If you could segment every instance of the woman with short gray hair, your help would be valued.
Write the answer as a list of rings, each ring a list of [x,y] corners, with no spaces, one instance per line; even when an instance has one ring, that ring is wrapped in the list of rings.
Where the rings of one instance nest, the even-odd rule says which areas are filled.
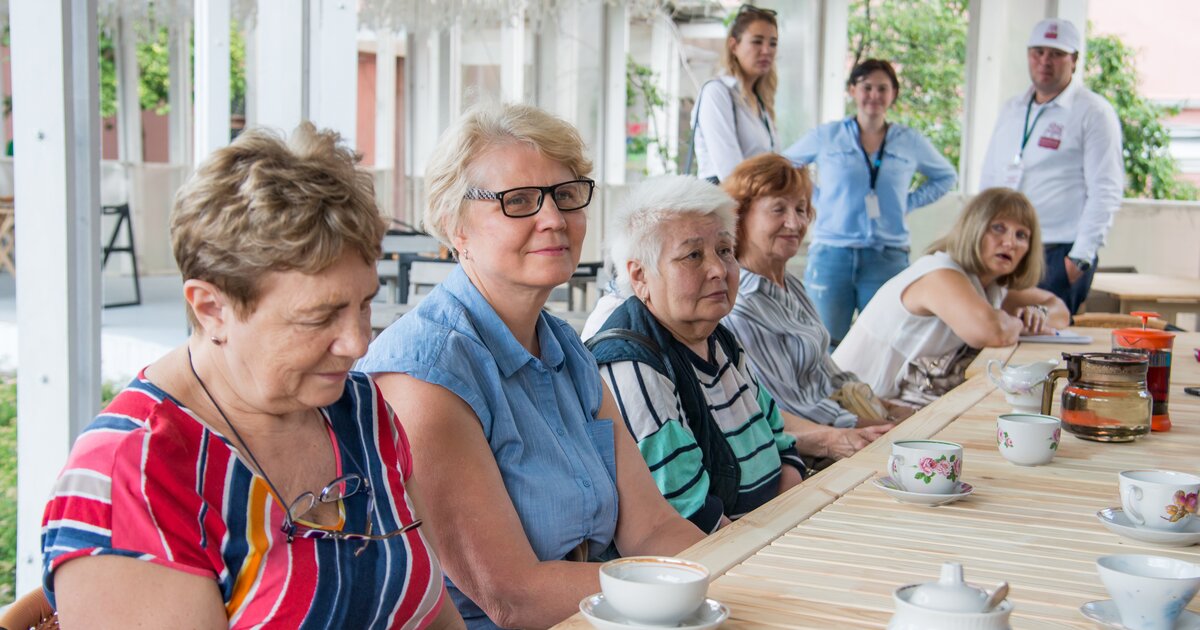
[[[759,506],[801,481],[805,468],[795,447],[796,439],[784,432],[783,420],[769,393],[750,375],[740,344],[719,322],[731,309],[736,295],[738,268],[734,253],[734,202],[726,193],[705,181],[685,176],[667,176],[648,180],[633,188],[611,223],[610,254],[617,269],[617,284],[631,295],[609,316],[588,344],[625,415],[625,420],[661,492],[678,511],[703,530],[710,532]]]

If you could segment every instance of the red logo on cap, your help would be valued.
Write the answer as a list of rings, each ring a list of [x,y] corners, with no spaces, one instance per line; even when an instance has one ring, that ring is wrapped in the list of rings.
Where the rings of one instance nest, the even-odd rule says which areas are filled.
[[[1050,24],[1047,28],[1044,37],[1048,39],[1057,39],[1058,35],[1058,24]]]

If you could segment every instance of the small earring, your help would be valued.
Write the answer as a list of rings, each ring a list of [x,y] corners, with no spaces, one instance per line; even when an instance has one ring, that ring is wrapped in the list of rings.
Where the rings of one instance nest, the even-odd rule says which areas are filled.
[[[222,340],[215,336],[210,336],[210,340],[214,345],[219,346],[223,345],[226,341]]]
[[[460,258],[463,260],[470,260],[469,251],[465,249],[461,251]]]

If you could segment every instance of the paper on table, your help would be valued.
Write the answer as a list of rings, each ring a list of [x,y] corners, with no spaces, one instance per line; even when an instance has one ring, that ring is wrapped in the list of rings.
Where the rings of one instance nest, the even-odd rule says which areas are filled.
[[[1063,330],[1051,335],[1033,335],[1027,336],[1023,335],[1019,337],[1019,341],[1024,343],[1078,344],[1079,345],[1088,344],[1093,341],[1092,337],[1075,333],[1068,330]]]

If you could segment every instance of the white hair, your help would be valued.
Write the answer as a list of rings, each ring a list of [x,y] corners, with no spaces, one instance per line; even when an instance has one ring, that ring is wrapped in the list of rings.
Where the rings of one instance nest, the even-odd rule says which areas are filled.
[[[716,218],[730,235],[736,234],[736,218],[733,211],[738,205],[722,188],[692,176],[678,175],[665,175],[648,179],[632,187],[609,221],[607,250],[612,264],[615,268],[617,288],[623,296],[633,295],[628,268],[628,261],[637,261],[652,274],[656,272],[666,233],[662,227],[678,218]]]

